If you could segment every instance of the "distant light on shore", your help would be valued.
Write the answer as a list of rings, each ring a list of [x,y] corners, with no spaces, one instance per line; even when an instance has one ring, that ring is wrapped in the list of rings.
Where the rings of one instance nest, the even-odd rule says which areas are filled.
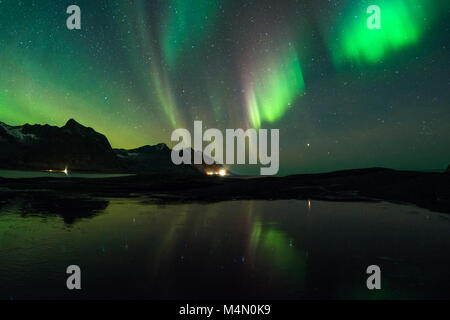
[[[216,175],[223,176],[221,177],[228,175],[228,171],[225,169],[221,169],[216,171],[208,170],[206,171],[206,175],[211,176]]]
[[[66,166],[64,170],[57,170],[53,169],[43,170],[43,172],[56,173],[65,173],[63,174],[68,175],[69,173],[68,167]]]

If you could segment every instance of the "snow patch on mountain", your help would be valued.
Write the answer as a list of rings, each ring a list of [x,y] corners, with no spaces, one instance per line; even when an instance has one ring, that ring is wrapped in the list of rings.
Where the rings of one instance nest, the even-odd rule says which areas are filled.
[[[37,137],[33,134],[24,134],[22,131],[23,126],[10,126],[1,122],[0,121],[0,125],[6,132],[6,133],[12,136],[17,140],[23,142],[30,139],[37,139]]]

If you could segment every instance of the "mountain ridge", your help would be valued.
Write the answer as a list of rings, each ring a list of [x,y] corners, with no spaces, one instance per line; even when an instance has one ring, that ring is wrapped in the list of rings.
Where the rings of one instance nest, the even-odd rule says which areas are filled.
[[[159,143],[155,145],[146,145],[132,149],[120,149],[112,147],[107,137],[91,128],[81,124],[71,117],[64,126],[59,127],[46,124],[27,124],[16,126],[12,126],[0,121],[0,147],[2,151],[0,155],[0,168],[4,169],[27,170],[63,170],[68,167],[72,171],[87,171],[119,173],[163,173],[186,174],[200,174],[203,168],[192,165],[183,165],[177,166],[171,162],[171,149],[164,143]]]

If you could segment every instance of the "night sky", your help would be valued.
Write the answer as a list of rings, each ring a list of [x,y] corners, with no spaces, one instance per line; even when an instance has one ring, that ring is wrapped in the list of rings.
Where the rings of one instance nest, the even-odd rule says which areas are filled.
[[[210,0],[88,1],[0,0],[0,121],[13,125],[28,123],[63,125],[70,117],[107,135],[113,147],[130,148],[163,142],[171,146],[170,135],[175,128],[192,128],[194,120],[202,120],[205,128],[280,128],[280,174],[323,171],[378,166],[400,169],[444,169],[450,162],[450,107],[449,2],[445,0],[267,1]],[[382,30],[370,30],[366,27],[367,7],[374,4],[381,8]],[[68,30],[66,9],[71,3],[81,7],[81,30]]]

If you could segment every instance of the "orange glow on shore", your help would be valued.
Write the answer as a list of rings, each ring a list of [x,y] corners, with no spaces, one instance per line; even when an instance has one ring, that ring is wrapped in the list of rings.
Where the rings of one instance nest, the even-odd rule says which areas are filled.
[[[225,169],[219,169],[221,170],[211,171],[213,170],[208,170],[206,171],[206,175],[211,176],[216,175],[223,176],[221,177],[228,175],[228,171]]]
[[[55,169],[42,170],[43,172],[56,173],[63,173],[67,175],[68,175],[69,172],[67,167],[63,170],[53,170]]]

